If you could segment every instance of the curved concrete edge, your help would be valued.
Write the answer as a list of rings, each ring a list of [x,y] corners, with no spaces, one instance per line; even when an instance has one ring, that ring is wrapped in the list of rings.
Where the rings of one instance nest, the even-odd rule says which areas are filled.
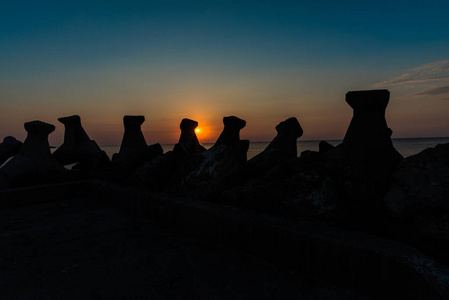
[[[282,265],[312,278],[372,295],[391,298],[414,299],[449,299],[449,268],[436,262],[413,248],[402,243],[370,234],[333,227],[326,224],[294,220],[187,198],[171,197],[167,195],[101,181],[89,180],[69,183],[0,191],[0,207],[5,208],[51,201],[63,197],[86,196],[119,207],[157,222],[195,236],[227,245]]]

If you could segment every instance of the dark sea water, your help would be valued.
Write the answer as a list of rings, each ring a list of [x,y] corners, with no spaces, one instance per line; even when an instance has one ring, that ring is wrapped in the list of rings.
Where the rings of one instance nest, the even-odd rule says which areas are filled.
[[[429,147],[434,147],[439,144],[449,143],[449,137],[444,138],[402,138],[392,139],[394,147],[405,157],[407,157],[416,154]],[[320,140],[304,141],[299,140],[297,143],[298,153],[298,157],[303,151],[307,150],[318,151],[318,147]],[[264,150],[270,142],[251,142],[249,148],[247,155],[248,159],[250,159]],[[113,154],[119,152],[119,146],[109,146],[107,147],[101,147],[108,155],[111,158]],[[173,149],[174,145],[171,144],[162,145],[164,153]],[[327,140],[327,142],[335,146],[341,143],[341,140]],[[207,143],[202,145],[207,148],[210,148],[214,144]]]

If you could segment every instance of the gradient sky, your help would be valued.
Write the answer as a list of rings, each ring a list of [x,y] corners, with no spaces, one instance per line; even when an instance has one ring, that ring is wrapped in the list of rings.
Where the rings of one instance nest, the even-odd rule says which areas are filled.
[[[201,142],[215,142],[222,129],[223,116],[235,115],[248,121],[240,136],[253,141],[270,141],[276,134],[274,127],[286,118],[297,117],[304,130],[303,139],[342,139],[352,116],[352,110],[345,102],[346,91],[385,88],[392,92],[386,119],[394,137],[426,137],[449,136],[449,1],[127,1],[2,1],[0,9],[0,139],[10,134],[21,140],[26,137],[23,122],[39,120],[53,124],[58,128],[50,136],[50,143],[56,146],[62,144],[64,127],[56,118],[79,114],[86,132],[101,145],[119,145],[123,134],[123,115],[144,115],[147,121],[141,126],[148,143],[175,143],[179,137],[179,122],[185,117],[199,121],[202,132],[197,135]]]

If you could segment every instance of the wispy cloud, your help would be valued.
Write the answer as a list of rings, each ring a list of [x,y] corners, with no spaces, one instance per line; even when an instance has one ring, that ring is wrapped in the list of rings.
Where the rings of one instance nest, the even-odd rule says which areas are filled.
[[[375,87],[382,87],[401,84],[408,83],[415,83],[448,79],[449,79],[449,60],[444,60],[426,64],[412,69],[406,73],[396,78],[390,80],[384,81],[374,84]]]
[[[449,93],[449,86],[442,86],[444,87],[440,87],[431,89],[414,94],[416,95],[438,95],[445,94]]]

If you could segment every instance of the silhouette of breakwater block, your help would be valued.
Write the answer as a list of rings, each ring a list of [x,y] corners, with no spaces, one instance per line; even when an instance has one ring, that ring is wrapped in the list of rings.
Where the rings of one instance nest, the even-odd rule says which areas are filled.
[[[200,154],[206,150],[199,142],[194,130],[198,127],[198,122],[185,118],[180,123],[181,134],[178,143],[174,146],[173,151],[170,151],[144,164],[136,170],[131,179],[135,183],[141,186],[153,189],[153,190],[170,192],[177,191],[181,188],[187,175],[195,169],[203,159]]]
[[[22,144],[23,143],[11,136],[8,136],[4,138],[2,143],[0,143],[0,166],[11,157],[15,155],[19,150]]]
[[[385,116],[385,111],[389,101],[389,90],[370,90],[366,91],[351,91],[346,94],[346,101],[353,109],[353,116],[343,141],[340,145],[322,154],[327,161],[341,164],[342,169],[341,173],[344,188],[339,218],[341,222],[370,230],[376,230],[377,219],[382,213],[382,198],[388,190],[390,183],[390,177],[399,163],[403,158],[393,146],[391,139],[392,130],[388,128]]]
[[[235,151],[239,153],[241,157],[241,160],[246,161],[247,159],[247,153],[249,146],[249,140],[240,140],[240,130],[246,126],[246,121],[239,118],[235,116],[229,116],[223,118],[224,129],[223,130],[213,147],[209,150],[211,150],[219,146],[224,145],[230,147]]]
[[[389,217],[384,219],[384,228],[388,228],[389,233],[401,240],[416,247],[439,260],[447,265],[449,264],[449,258],[447,254],[449,250],[449,217],[449,204],[448,200],[449,190],[449,148],[449,144],[439,144],[433,148],[428,148],[415,155],[407,157],[399,164],[398,169],[393,175],[393,182],[384,199],[384,203]]]
[[[57,119],[65,126],[64,141],[62,145],[53,153],[53,157],[62,164],[66,165],[68,164],[81,163],[73,168],[75,169],[80,169],[84,171],[96,169],[106,169],[109,165],[110,162],[108,157],[104,151],[102,151],[95,141],[90,139],[81,124],[80,116],[76,115],[71,115],[73,116],[64,117]]]
[[[196,135],[195,130],[198,126],[198,122],[190,119],[184,118],[180,124],[181,134],[178,142],[174,148],[174,152],[179,152],[179,151],[183,152],[188,156],[196,155],[205,151],[206,149],[200,144]]]
[[[343,141],[348,155],[351,159],[364,159],[365,154],[381,154],[387,156],[391,156],[392,163],[397,163],[403,158],[394,148],[391,139],[392,130],[388,128],[385,116],[385,111],[389,101],[390,94],[388,90],[371,90],[369,91],[354,91],[346,93],[346,101],[354,110],[352,119]]]
[[[325,153],[334,149],[335,147],[329,143],[325,141],[321,141],[319,144],[319,153]]]
[[[245,127],[246,121],[233,116],[223,118],[224,127],[223,131],[214,146],[201,154],[203,158],[197,168],[187,175],[185,182],[185,188],[187,192],[196,196],[208,197],[221,192],[223,190],[243,181],[243,169],[246,165],[249,140],[240,140],[239,134],[241,129]]]
[[[280,123],[276,127],[277,135],[270,143],[263,152],[262,152],[248,161],[250,167],[258,169],[260,168],[265,169],[271,167],[281,161],[297,158],[297,139],[303,135],[303,131],[298,121],[295,117],[292,117]]]
[[[0,186],[4,187],[13,186],[20,186],[33,184],[37,184],[62,181],[67,178],[66,176],[69,171],[64,168],[61,164],[52,157],[48,141],[48,135],[55,130],[55,126],[50,124],[39,121],[26,122],[24,126],[28,134],[18,153],[0,169]]]
[[[130,116],[128,115],[123,117],[124,129],[124,134],[121,145],[120,151],[121,151],[127,148],[145,148],[147,145],[145,139],[141,130],[141,125],[145,122],[145,117],[140,115],[138,116]]]
[[[382,161],[394,167],[404,158],[399,154],[393,146],[391,139],[392,130],[388,128],[385,116],[385,111],[389,101],[389,90],[368,90],[366,91],[351,91],[346,94],[346,101],[353,109],[353,116],[344,138],[343,143],[337,146],[334,150],[326,152],[326,157],[331,160],[338,161],[348,161],[352,163],[363,163],[374,158]]]
[[[277,135],[265,150],[271,150],[271,149],[279,151],[287,157],[290,158],[297,158],[297,139],[303,135],[303,131],[298,121],[294,116],[280,123],[276,127]]]
[[[119,152],[113,155],[112,159],[112,163],[115,173],[121,177],[127,176],[134,172],[137,168],[146,162],[155,158],[163,153],[163,149],[158,143],[150,146],[147,145],[145,139],[141,130],[141,126],[145,120],[145,116],[130,116],[128,115],[123,117],[124,129],[124,134]]]
[[[246,121],[234,116],[229,116],[223,118],[224,129],[217,140],[214,146],[224,145],[233,146],[241,141],[239,136],[240,130],[246,126]]]

